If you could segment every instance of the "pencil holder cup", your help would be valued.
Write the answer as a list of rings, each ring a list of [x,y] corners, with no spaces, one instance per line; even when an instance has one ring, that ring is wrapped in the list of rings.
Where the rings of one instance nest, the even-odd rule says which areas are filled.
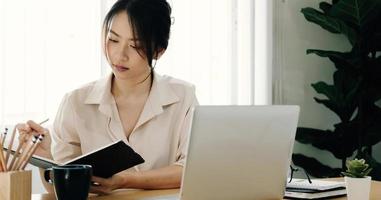
[[[3,200],[26,200],[31,199],[31,172],[32,171],[29,170],[25,171],[18,171],[0,172],[0,199]]]

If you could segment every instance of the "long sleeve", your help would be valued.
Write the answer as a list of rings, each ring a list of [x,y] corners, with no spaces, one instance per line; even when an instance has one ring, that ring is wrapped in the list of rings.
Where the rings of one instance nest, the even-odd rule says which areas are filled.
[[[63,163],[82,154],[81,151],[79,138],[75,128],[75,121],[76,123],[73,107],[70,101],[70,94],[66,94],[63,99],[58,110],[53,126],[52,141],[52,145],[51,150],[54,160],[60,163]]]
[[[193,117],[194,109],[195,106],[198,105],[198,102],[194,92],[194,88],[192,88],[193,90],[191,98],[191,102],[190,106],[187,111],[184,119],[180,129],[179,145],[176,154],[176,162],[173,164],[177,165],[184,166],[185,164],[187,153],[189,136]]]

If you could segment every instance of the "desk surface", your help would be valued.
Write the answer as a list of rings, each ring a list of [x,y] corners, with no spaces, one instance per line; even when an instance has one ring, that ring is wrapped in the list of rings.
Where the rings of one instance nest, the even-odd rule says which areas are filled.
[[[143,200],[147,198],[158,197],[163,197],[169,195],[177,194],[179,191],[179,189],[173,189],[169,190],[118,190],[113,192],[112,194],[104,196],[92,196],[88,199],[93,200]],[[372,181],[371,189],[370,200],[380,200],[381,198],[381,182],[377,181]],[[55,200],[55,198],[53,194],[33,194],[32,196],[32,200]],[[343,197],[339,198],[334,198],[337,200],[343,200],[347,199],[346,197]],[[338,180],[343,180],[341,179],[335,179]]]

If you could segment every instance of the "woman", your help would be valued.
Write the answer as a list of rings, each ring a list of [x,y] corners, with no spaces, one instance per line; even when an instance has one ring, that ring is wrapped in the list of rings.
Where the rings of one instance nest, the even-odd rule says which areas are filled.
[[[18,125],[19,133],[29,135],[44,134],[48,136],[36,153],[41,156],[54,159],[59,162],[63,162],[118,140],[122,139],[144,158],[146,162],[133,168],[126,170],[107,179],[93,177],[93,181],[98,182],[100,186],[92,186],[91,191],[97,193],[107,193],[120,188],[141,188],[145,189],[176,188],[180,186],[183,166],[186,156],[186,144],[192,116],[191,108],[197,104],[193,86],[182,81],[169,77],[160,76],[154,72],[154,63],[161,57],[167,48],[171,22],[170,16],[171,8],[165,0],[119,0],[113,6],[105,18],[103,27],[105,55],[112,69],[112,73],[108,78],[99,80],[88,84],[67,94],[63,99],[54,122],[52,133],[32,121]]]

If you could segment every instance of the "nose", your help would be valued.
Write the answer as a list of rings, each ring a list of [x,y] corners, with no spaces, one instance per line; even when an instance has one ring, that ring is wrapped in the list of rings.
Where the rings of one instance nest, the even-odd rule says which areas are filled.
[[[128,59],[128,55],[127,50],[126,48],[123,48],[119,49],[116,53],[116,57],[117,59],[123,61],[127,61]]]

